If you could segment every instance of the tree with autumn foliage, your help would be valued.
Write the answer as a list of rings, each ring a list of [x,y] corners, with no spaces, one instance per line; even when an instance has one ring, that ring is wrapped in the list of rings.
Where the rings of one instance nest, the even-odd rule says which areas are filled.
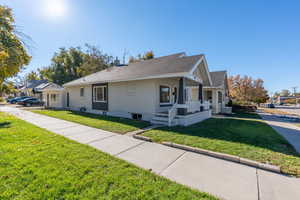
[[[21,33],[17,31],[12,11],[10,8],[0,5],[0,95],[8,91],[9,88],[11,88],[11,83],[6,79],[13,77],[19,73],[23,69],[25,65],[29,64],[31,58],[28,53],[23,42],[20,37]]]
[[[237,76],[233,76],[229,77],[228,82],[229,90],[231,99],[235,102],[233,103],[242,104],[250,104],[255,103],[257,104],[264,103],[269,99],[267,90],[264,87],[264,81],[261,79],[253,79],[252,77],[248,76],[241,77],[240,75],[235,75]]]
[[[129,63],[132,63],[140,61],[145,60],[153,59],[154,58],[154,54],[153,51],[147,51],[149,52],[145,52],[143,55],[139,54],[135,57],[134,56],[130,56],[129,59]]]

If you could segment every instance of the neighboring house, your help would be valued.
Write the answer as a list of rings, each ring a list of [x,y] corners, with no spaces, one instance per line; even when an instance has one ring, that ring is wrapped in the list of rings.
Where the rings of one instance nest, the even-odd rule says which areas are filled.
[[[279,104],[283,104],[287,102],[294,102],[295,104],[299,102],[300,98],[300,96],[278,96],[275,100],[275,102]]]
[[[48,81],[46,80],[29,80],[31,81],[27,81],[24,86],[19,89],[21,97],[22,96],[30,96],[38,98],[41,100],[43,99],[42,92],[43,88],[47,86],[48,85]]]
[[[209,101],[212,107],[212,112],[215,114],[221,113],[225,113],[229,114],[232,112],[232,108],[226,106],[230,99],[229,97],[229,93],[227,76],[227,72],[225,71],[217,71],[213,72],[209,72],[212,80],[212,85],[210,86],[206,86],[204,87],[205,99],[207,101]]]
[[[138,119],[149,121],[156,124],[177,125],[189,125],[211,117],[211,110],[209,104],[205,99],[203,88],[213,86],[213,84],[204,55],[187,56],[183,53],[182,53],[131,63],[127,66],[120,66],[112,67],[107,69],[64,84],[65,102],[60,106],[74,110],[84,109],[88,112],[99,114]],[[194,93],[190,91],[193,88]]]
[[[43,98],[44,106],[48,108],[64,108],[66,100],[65,99],[65,95],[64,88],[61,86],[54,83],[48,83],[48,85],[47,86],[43,88],[42,92],[43,94]]]

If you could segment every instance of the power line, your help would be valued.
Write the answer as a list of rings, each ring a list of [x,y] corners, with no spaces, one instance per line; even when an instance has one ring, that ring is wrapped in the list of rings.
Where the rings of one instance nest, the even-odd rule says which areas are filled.
[[[296,96],[297,88],[299,87],[295,86],[293,87],[291,87],[293,91],[294,96]]]

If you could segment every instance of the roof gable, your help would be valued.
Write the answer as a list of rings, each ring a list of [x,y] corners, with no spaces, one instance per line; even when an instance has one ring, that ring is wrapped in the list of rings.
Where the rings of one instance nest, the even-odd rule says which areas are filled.
[[[226,80],[227,72],[228,71],[217,71],[213,72],[210,72],[210,74],[212,81],[212,86],[215,87],[221,87],[226,85],[225,80]]]
[[[208,69],[207,63],[205,57],[206,56],[202,56],[202,57],[199,61],[194,67],[191,71],[191,74],[192,72],[193,76],[197,76],[200,77],[204,86],[211,86],[212,84],[212,83],[209,70]]]

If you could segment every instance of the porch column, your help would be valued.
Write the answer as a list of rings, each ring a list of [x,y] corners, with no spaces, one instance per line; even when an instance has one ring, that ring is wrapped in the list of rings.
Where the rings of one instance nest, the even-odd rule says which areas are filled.
[[[202,104],[203,102],[203,85],[201,84],[200,83],[198,88],[199,92],[198,99]]]
[[[178,100],[178,104],[182,104],[181,105],[185,104],[185,84],[186,86],[185,80],[186,82],[185,78],[180,78],[179,83],[179,92],[178,90],[179,95]],[[178,108],[178,115],[186,115],[187,111],[187,108]]]
[[[203,86],[202,84],[199,84],[198,90],[199,94],[198,95],[198,100],[201,102],[199,103],[203,104]],[[201,112],[205,110],[204,109],[203,105],[201,105],[200,108],[200,110]]]

